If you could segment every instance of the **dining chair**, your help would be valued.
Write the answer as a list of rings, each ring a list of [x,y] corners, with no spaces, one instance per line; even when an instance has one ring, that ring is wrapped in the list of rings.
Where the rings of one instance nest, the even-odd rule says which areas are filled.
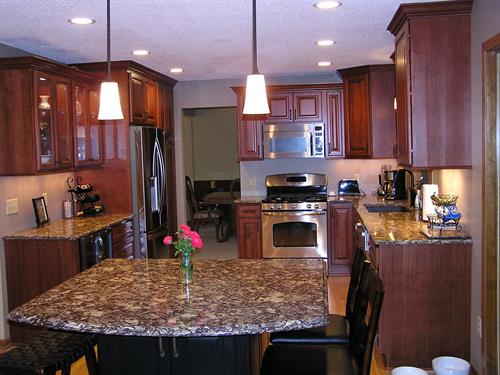
[[[329,314],[328,325],[321,327],[299,330],[276,332],[270,334],[270,342],[273,344],[339,344],[344,345],[349,343],[349,332],[353,322],[355,306],[358,302],[360,281],[363,270],[363,264],[369,261],[365,252],[362,248],[357,248],[354,257],[346,302],[345,315],[335,314]]]
[[[355,317],[350,332],[348,345],[308,345],[294,344],[288,345],[272,344],[267,347],[263,357],[260,375],[328,375],[332,374],[339,375],[370,375],[372,353],[383,301],[384,291],[383,285],[376,271],[368,265],[361,281],[363,293],[361,294],[357,309],[354,313]]]
[[[189,213],[190,217],[188,223],[195,231],[199,231],[200,225],[210,223],[215,224],[216,236],[217,242],[222,242],[226,239],[223,233],[223,228],[222,224],[223,220],[223,211],[216,207],[203,207],[197,202],[192,182],[189,176],[185,176],[186,190],[186,197],[189,208]]]

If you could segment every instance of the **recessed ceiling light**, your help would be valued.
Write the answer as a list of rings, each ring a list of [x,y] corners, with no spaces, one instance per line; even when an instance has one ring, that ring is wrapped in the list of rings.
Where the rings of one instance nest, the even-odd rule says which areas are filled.
[[[321,1],[314,4],[315,7],[321,9],[333,9],[338,7],[342,5],[343,4],[339,1]]]
[[[321,67],[326,67],[331,65],[332,63],[328,61],[320,61],[322,62],[318,62],[317,65]]]
[[[149,55],[150,53],[149,51],[145,50],[135,50],[130,53],[134,54],[132,55],[141,56]]]
[[[332,40],[320,40],[315,43],[319,46],[332,46],[335,42]]]
[[[181,68],[175,67],[177,68],[171,68],[170,71],[172,73],[182,73],[183,71],[183,69]]]
[[[94,20],[89,18],[81,17],[76,17],[68,20],[69,23],[80,25],[87,25],[97,22]]]

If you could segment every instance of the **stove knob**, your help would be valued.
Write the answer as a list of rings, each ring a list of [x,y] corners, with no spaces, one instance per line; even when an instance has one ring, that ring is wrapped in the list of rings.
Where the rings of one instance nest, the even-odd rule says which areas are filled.
[[[306,205],[306,208],[309,209],[312,207],[310,203]]]
[[[314,208],[317,209],[319,209],[319,204],[314,204]]]
[[[270,209],[274,209],[274,204],[271,204],[270,207]]]
[[[292,204],[291,207],[292,209],[296,209],[297,208],[297,204]]]
[[[276,208],[279,209],[281,209],[281,204],[278,204]]]

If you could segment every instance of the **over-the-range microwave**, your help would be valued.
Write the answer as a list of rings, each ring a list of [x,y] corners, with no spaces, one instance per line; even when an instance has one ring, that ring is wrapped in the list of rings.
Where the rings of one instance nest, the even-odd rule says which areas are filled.
[[[263,124],[263,136],[264,158],[276,159],[277,158],[325,158],[324,141],[324,124],[320,123],[283,123],[279,124]]]

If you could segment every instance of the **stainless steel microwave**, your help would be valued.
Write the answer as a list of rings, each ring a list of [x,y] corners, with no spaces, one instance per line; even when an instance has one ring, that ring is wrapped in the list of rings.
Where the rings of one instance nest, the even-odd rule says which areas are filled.
[[[263,135],[264,157],[272,159],[283,158],[325,158],[324,141],[324,124],[320,123],[297,124],[295,123],[283,123],[281,124],[267,124],[263,125]]]

